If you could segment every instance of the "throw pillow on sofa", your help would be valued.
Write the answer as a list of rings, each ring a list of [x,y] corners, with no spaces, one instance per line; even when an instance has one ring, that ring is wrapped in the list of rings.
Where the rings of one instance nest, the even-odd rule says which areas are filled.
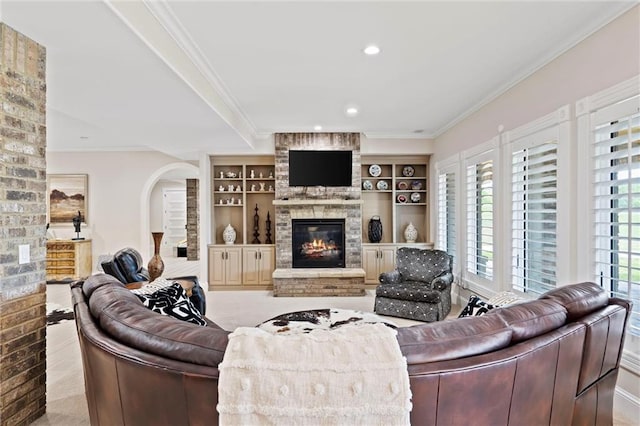
[[[155,312],[166,315],[198,325],[205,326],[206,322],[189,298],[184,288],[178,283],[174,283],[169,286],[160,289],[151,294],[135,294],[142,302],[144,306]]]
[[[487,313],[488,311],[497,307],[496,305],[492,305],[475,295],[471,295],[467,304],[461,312],[458,318],[461,318],[471,316],[481,316]]]

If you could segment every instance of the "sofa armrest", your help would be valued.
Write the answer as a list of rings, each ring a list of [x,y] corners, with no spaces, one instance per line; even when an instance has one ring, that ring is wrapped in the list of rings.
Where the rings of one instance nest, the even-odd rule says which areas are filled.
[[[453,280],[453,274],[450,272],[446,272],[446,273],[435,278],[431,283],[431,288],[434,290],[441,290],[439,291],[445,290],[452,284]]]
[[[398,270],[393,270],[395,271],[381,273],[379,276],[379,282],[382,284],[397,284],[402,282],[402,276]]]

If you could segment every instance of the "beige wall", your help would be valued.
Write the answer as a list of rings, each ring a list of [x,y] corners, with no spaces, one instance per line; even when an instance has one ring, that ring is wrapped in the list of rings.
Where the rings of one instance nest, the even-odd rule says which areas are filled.
[[[88,174],[88,226],[84,227],[81,235],[93,239],[93,256],[94,270],[99,255],[113,253],[121,248],[128,246],[140,249],[141,221],[141,198],[145,185],[154,172],[166,165],[178,161],[173,157],[157,152],[48,152],[47,156],[47,174],[61,173]],[[73,227],[70,222],[67,226],[63,225],[53,228],[58,238],[73,237]]]

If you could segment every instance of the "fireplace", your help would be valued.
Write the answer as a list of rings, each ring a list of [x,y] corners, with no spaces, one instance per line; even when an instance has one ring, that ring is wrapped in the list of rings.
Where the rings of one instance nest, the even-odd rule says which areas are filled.
[[[345,268],[345,219],[292,219],[292,252],[293,268]]]

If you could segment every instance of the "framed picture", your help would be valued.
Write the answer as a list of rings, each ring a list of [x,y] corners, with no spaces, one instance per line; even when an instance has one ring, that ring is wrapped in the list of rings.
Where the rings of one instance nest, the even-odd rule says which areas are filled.
[[[84,174],[50,174],[47,176],[48,188],[49,222],[52,224],[70,224],[80,211],[80,213],[83,223],[88,223],[88,175]]]

